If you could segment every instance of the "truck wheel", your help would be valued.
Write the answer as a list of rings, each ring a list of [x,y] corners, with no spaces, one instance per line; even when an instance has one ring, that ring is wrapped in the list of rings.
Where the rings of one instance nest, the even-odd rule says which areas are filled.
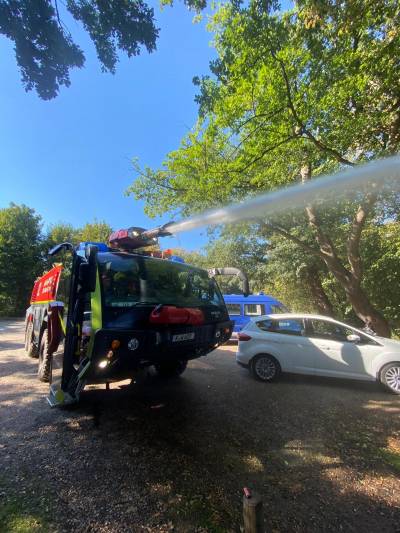
[[[160,377],[167,378],[177,377],[181,375],[185,371],[187,367],[187,361],[183,361],[175,361],[167,363],[160,364],[155,366],[157,373]]]
[[[38,354],[37,349],[33,341],[33,323],[29,322],[26,329],[25,334],[25,351],[28,356],[32,358],[37,358]]]
[[[45,382],[51,382],[51,373],[52,355],[48,349],[48,334],[46,329],[43,333],[40,345],[39,352],[39,356],[38,377],[40,381]]]

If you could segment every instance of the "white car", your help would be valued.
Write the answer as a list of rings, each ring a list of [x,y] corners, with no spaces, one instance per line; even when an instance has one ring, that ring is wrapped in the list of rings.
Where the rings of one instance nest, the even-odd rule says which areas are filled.
[[[377,380],[393,393],[400,394],[400,342],[371,335],[325,316],[298,314],[271,314],[252,319],[238,334],[238,347],[236,357],[237,363],[248,368],[256,379],[266,382],[275,381],[282,372],[373,381]]]

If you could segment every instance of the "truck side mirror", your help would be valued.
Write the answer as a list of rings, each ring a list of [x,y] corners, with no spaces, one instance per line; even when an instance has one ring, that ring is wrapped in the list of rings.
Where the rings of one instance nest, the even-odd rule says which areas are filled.
[[[53,256],[58,254],[59,253],[63,250],[69,250],[72,254],[74,250],[74,249],[73,245],[71,243],[65,242],[55,246],[48,251],[48,255]]]
[[[81,263],[79,267],[79,280],[82,288],[84,292],[94,292],[96,287],[97,260],[98,247],[93,245],[88,245],[85,250],[85,254],[87,262],[85,263]]]

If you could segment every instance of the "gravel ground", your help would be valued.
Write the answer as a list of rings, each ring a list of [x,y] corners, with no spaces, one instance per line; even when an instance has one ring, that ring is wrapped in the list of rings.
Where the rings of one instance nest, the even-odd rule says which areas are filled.
[[[400,398],[384,393],[377,384],[287,376],[278,383],[268,386],[255,381],[234,362],[234,346],[228,346],[190,364],[188,369],[179,380],[164,383],[155,381],[132,390],[114,385],[110,391],[98,387],[84,392],[79,408],[72,410],[50,409],[45,400],[47,386],[36,379],[37,362],[26,357],[23,351],[23,323],[3,320],[0,324],[0,531],[118,532],[167,531],[190,532],[240,532],[242,488],[247,485],[263,496],[266,529],[273,532],[319,532],[323,531],[400,532]]]

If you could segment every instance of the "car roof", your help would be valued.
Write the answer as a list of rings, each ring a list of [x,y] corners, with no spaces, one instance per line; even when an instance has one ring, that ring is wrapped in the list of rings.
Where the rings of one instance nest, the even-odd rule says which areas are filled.
[[[273,319],[307,319],[322,320],[340,325],[349,328],[358,332],[370,338],[376,342],[377,338],[355,327],[337,320],[331,317],[324,315],[313,314],[297,313],[276,313],[274,314],[270,314],[262,315],[255,317],[251,317],[250,321],[254,323],[260,320]],[[379,338],[379,343],[381,340]]]
[[[315,314],[295,313],[276,313],[272,314],[261,315],[256,317],[251,317],[251,321],[255,322],[259,320],[274,319],[274,320],[281,319],[295,319],[300,320],[304,319],[317,320],[321,320],[325,321],[330,322],[344,326],[360,332],[366,335],[366,333],[355,327],[337,320],[333,318],[328,316]]]
[[[354,328],[354,326],[349,325],[342,322],[334,318],[329,316],[316,314],[306,313],[268,313],[270,314],[260,315],[256,317],[252,317],[252,319],[260,319],[260,318],[264,319],[268,318],[277,319],[309,319],[329,321],[331,322],[343,324],[345,326]]]
[[[270,302],[282,305],[280,301],[270,295],[264,294],[249,294],[247,297],[242,294],[224,294],[223,296],[225,301],[229,303],[234,303],[259,302],[261,303],[266,302]]]

